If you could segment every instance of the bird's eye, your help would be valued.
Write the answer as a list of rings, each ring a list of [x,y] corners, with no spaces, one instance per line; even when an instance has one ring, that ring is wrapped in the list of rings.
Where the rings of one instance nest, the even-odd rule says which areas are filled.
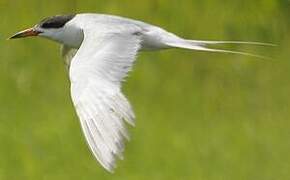
[[[48,23],[44,23],[40,26],[43,28],[47,28],[48,27]]]
[[[52,22],[46,22],[42,24],[41,27],[44,28],[53,28],[58,27],[55,25],[58,25]]]

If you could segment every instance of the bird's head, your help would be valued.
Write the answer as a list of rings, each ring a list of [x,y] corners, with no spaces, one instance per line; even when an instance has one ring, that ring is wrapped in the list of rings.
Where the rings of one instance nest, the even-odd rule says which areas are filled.
[[[58,16],[54,16],[46,18],[41,21],[33,27],[19,32],[10,37],[9,39],[14,39],[28,37],[39,36],[47,38],[58,42],[64,44],[74,47],[79,46],[79,44],[75,42],[70,42],[72,41],[76,41],[75,38],[76,38],[81,34],[79,29],[75,28],[71,26],[67,26],[68,22],[69,22],[76,16],[74,15],[56,15]]]

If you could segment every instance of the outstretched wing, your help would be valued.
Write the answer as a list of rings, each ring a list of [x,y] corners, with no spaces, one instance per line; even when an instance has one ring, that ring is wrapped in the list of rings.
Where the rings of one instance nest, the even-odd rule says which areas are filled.
[[[134,126],[134,114],[128,101],[121,91],[121,82],[126,77],[132,66],[141,43],[140,37],[133,31],[128,29],[106,31],[106,33],[97,33],[91,28],[83,28],[84,38],[81,46],[73,58],[70,66],[71,94],[74,105],[81,123],[82,129],[91,151],[104,168],[112,172],[115,166],[115,160],[117,155],[121,159],[124,148],[124,138],[129,139],[124,122],[125,121]]]

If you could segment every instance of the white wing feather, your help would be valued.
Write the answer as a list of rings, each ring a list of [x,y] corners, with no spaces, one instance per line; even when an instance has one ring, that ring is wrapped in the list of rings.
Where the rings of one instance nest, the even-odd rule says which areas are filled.
[[[84,39],[78,51],[66,47],[62,48],[64,53],[68,67],[70,63],[69,73],[71,84],[71,96],[81,123],[82,129],[89,146],[96,159],[108,170],[112,172],[115,166],[115,162],[116,156],[122,158],[122,153],[124,149],[124,138],[129,138],[124,122],[125,120],[132,125],[134,124],[134,114],[128,101],[121,92],[121,83],[131,68],[137,53],[142,46],[142,50],[155,50],[176,47],[203,51],[207,51],[239,54],[264,58],[264,57],[247,53],[207,48],[206,45],[215,44],[242,44],[265,45],[272,45],[270,44],[252,42],[218,41],[208,41],[186,40],[181,38],[158,27],[154,26],[138,21],[114,16],[90,14],[79,14],[69,23],[71,27],[76,27],[83,30]]]
[[[139,36],[135,27],[121,30],[117,28],[113,31],[111,26],[109,31],[104,27],[91,27],[83,27],[84,39],[81,46],[72,60],[70,68],[71,92],[72,99],[81,123],[82,129],[91,151],[104,168],[112,172],[115,167],[115,157],[117,156],[121,158],[124,147],[124,138],[129,139],[129,137],[124,122],[125,121],[134,126],[134,114],[129,103],[121,91],[121,82],[126,77],[132,66],[136,55],[140,47],[141,41]],[[105,34],[99,30],[103,28],[107,30]]]

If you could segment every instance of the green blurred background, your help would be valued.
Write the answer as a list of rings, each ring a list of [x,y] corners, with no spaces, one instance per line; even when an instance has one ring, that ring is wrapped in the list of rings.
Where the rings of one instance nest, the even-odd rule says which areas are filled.
[[[138,180],[279,180],[290,179],[290,58],[289,48],[290,44],[290,2],[286,0],[245,0],[241,1],[223,0],[152,0],[140,1],[124,0],[120,1],[106,0],[0,0],[0,153],[0,180],[63,180],[67,179]],[[279,47],[220,46],[236,50],[242,50],[274,57],[274,60],[263,60],[236,55],[230,55],[179,50],[141,53],[138,60],[123,89],[133,106],[137,116],[136,128],[129,128],[133,139],[126,145],[125,160],[119,162],[115,174],[106,173],[96,162],[90,153],[82,136],[79,124],[70,99],[69,90],[69,83],[59,51],[59,44],[38,38],[13,41],[5,41],[11,34],[35,24],[43,18],[52,15],[79,12],[90,12],[114,14],[142,20],[162,27],[183,37],[194,39],[259,41],[277,43]]]

